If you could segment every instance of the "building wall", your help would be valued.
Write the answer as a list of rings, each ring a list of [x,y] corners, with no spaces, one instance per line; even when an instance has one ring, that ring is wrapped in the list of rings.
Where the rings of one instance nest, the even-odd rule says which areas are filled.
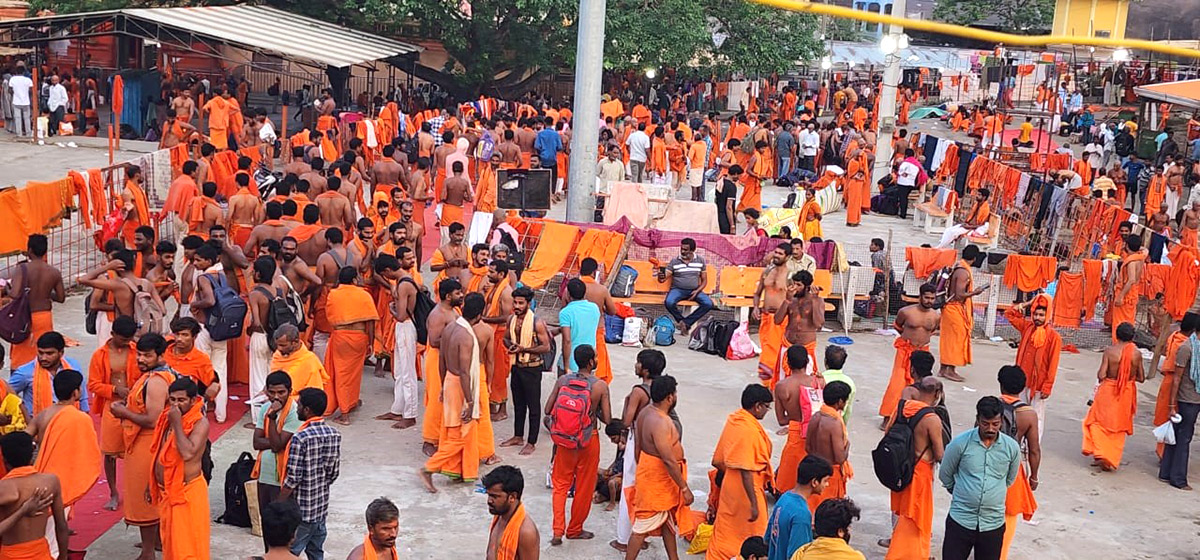
[[[1124,38],[1126,29],[1126,20],[1129,13],[1129,0],[1057,0],[1052,33],[1061,35],[1095,36],[1117,38]]]

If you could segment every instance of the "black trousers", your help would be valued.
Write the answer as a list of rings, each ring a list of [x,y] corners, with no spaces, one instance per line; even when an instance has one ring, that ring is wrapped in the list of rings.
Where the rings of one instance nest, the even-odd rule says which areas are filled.
[[[267,505],[277,500],[281,492],[281,487],[276,485],[272,485],[260,483],[257,486],[257,494],[259,505],[260,518]],[[269,550],[264,535],[263,539],[264,545],[264,551]]]
[[[988,531],[980,531],[966,528],[956,522],[948,515],[946,519],[946,526],[943,547],[943,560],[968,560],[974,551],[974,560],[999,560],[1002,552],[1005,526]]]
[[[540,433],[541,401],[541,382],[543,366],[529,367],[522,367],[513,365],[510,374],[510,382],[511,396],[513,401],[514,433],[515,437],[523,437],[525,433],[525,423],[528,416],[529,437],[525,440],[530,444],[536,444]]]
[[[1174,424],[1176,444],[1164,446],[1158,477],[1162,480],[1168,480],[1173,487],[1181,488],[1188,486],[1187,478],[1190,447],[1194,435],[1197,418],[1200,414],[1200,404],[1177,402],[1178,414],[1182,417],[1182,422]]]

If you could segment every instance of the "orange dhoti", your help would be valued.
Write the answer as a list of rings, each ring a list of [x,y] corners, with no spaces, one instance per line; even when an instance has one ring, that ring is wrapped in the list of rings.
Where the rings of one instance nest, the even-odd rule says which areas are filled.
[[[788,323],[786,319],[782,324],[776,324],[772,313],[764,313],[760,320],[759,332],[760,344],[762,349],[758,366],[759,377],[763,384],[773,391],[780,377],[778,373],[780,360],[785,343],[784,334]]]
[[[1100,383],[1087,415],[1083,421],[1083,434],[1082,453],[1093,457],[1107,469],[1114,470],[1119,466],[1122,457],[1126,436],[1133,434],[1133,418],[1136,412],[1136,391],[1132,381],[1122,384],[1112,379],[1106,379]]]
[[[927,560],[930,555],[934,507],[933,496],[934,468],[932,464],[923,460],[917,460],[912,482],[903,492],[891,492],[891,510],[898,516],[891,538],[891,542],[885,560]]]
[[[808,503],[810,512],[815,512],[817,507],[824,501],[832,499],[844,498],[847,494],[847,486],[848,482],[853,476],[853,470],[848,461],[844,464],[832,465],[832,474],[824,491],[820,494],[812,494],[808,499]]]
[[[752,178],[748,175],[744,175],[743,178],[745,185],[742,195],[739,199],[736,209],[737,212],[741,212],[748,208],[753,208],[759,211],[762,210],[761,196],[762,192],[761,182],[757,179]]]
[[[414,213],[413,214],[413,221],[420,224],[424,227],[426,223],[425,213],[426,211],[426,202],[423,200],[413,200]]]
[[[612,380],[612,369],[605,339],[605,331],[604,322],[602,319],[598,324],[596,336],[596,363],[595,374],[598,379],[602,380],[607,384],[611,384]]]
[[[973,328],[973,311],[969,303],[957,302],[949,302],[944,306],[941,317],[939,346],[940,352],[940,361],[942,365],[956,366],[965,366],[972,363],[971,333]]]
[[[142,527],[156,525],[159,521],[159,511],[157,505],[149,499],[154,457],[151,448],[153,441],[153,433],[149,430],[144,430],[126,449],[122,470],[124,518],[127,525]]]
[[[422,424],[422,436],[424,443],[437,445],[441,436],[442,424],[442,403],[441,399],[442,381],[438,370],[439,365],[440,349],[429,345],[425,350],[423,368],[424,376],[425,394],[424,398],[425,412]]]
[[[121,421],[112,415],[111,409],[105,406],[101,414],[99,426],[99,443],[102,454],[111,456],[120,457],[124,455],[125,448],[123,432]]]
[[[782,491],[791,490],[797,484],[797,468],[806,455],[806,434],[802,430],[803,425],[799,422],[789,421],[787,439],[782,450],[775,478],[776,487]]]
[[[207,484],[203,476],[199,476],[184,484],[183,500],[163,499],[158,507],[161,517],[160,534],[164,559],[181,560],[206,560],[210,558],[210,509]]]
[[[493,370],[488,392],[489,396],[489,402],[498,404],[506,402],[508,395],[508,381],[511,371],[511,355],[504,348],[503,342],[507,328],[501,325],[496,328],[493,342],[494,354]]]
[[[879,409],[879,416],[890,417],[895,414],[903,389],[914,382],[910,369],[910,359],[913,352],[920,350],[928,351],[930,346],[916,347],[908,340],[898,336],[894,342],[895,354],[891,375]]]
[[[1198,247],[1198,239],[1200,239],[1200,229],[1194,229],[1186,227],[1183,227],[1180,232],[1180,244],[1186,246],[1195,248]]]
[[[15,544],[4,544],[0,551],[0,560],[50,560],[53,558],[46,538],[37,538],[33,540]]]
[[[770,467],[771,442],[760,422],[746,410],[740,408],[729,416],[713,454],[713,464],[726,465],[725,476],[718,493],[718,502],[716,518],[713,524],[713,532],[705,558],[709,560],[726,560],[737,556],[744,540],[750,536],[763,535],[767,527],[769,512],[766,507],[765,488],[771,481],[772,475]],[[750,472],[756,503],[760,506],[758,518],[754,521],[749,521],[750,503],[742,479],[742,472]]]
[[[445,167],[442,167],[435,170],[433,190],[431,196],[435,203],[442,201],[443,186],[447,176]]]
[[[208,142],[218,151],[224,150],[228,149],[228,128],[216,128],[210,126]]]
[[[477,423],[479,427],[477,440],[478,450],[478,457],[485,459],[492,457],[495,453],[495,444],[493,424],[491,420],[489,406],[480,406],[480,415]],[[480,402],[486,403],[490,402],[489,387],[488,383],[480,383]]]
[[[35,465],[37,472],[57,475],[60,482],[63,505],[70,507],[86,495],[95,484],[101,473],[102,459],[92,418],[88,414],[73,407],[65,407],[56,412],[44,428]]]
[[[1116,295],[1114,295],[1114,304],[1110,307],[1111,311],[1111,326],[1112,340],[1116,342],[1116,330],[1120,324],[1125,323],[1136,326],[1136,316],[1137,306],[1140,295],[1139,289],[1130,289],[1123,301],[1116,301]]]
[[[15,369],[34,360],[37,354],[36,349],[36,341],[42,334],[54,330],[52,311],[46,311],[36,311],[31,313],[31,329],[29,337],[23,343],[11,345],[10,368]]]
[[[332,381],[334,390],[330,397],[329,410],[336,408],[343,414],[348,414],[358,406],[361,387],[363,365],[370,351],[367,334],[361,331],[345,329],[336,329],[331,333],[326,353],[324,366]]]
[[[657,534],[662,525],[666,524],[675,529],[676,534],[684,535],[694,530],[695,526],[690,509],[683,501],[680,488],[675,484],[662,460],[649,454],[641,454],[636,464],[636,483],[627,490],[625,499],[631,499],[633,515],[633,532],[641,534]],[[683,479],[687,480],[687,464],[681,460],[680,467]]]
[[[249,239],[254,226],[253,224],[247,225],[231,223],[228,233],[234,244],[238,247],[244,247],[246,243]]]
[[[1032,489],[1029,483],[1025,465],[1023,462],[1019,469],[1018,475],[1013,484],[1008,489],[1006,497],[1006,511],[1005,528],[1001,560],[1006,560],[1018,520],[1018,516],[1022,516],[1027,521],[1031,520],[1037,508],[1037,503]]]
[[[461,417],[463,402],[463,393],[459,376],[449,371],[446,373],[444,405],[439,413],[441,429],[438,441],[438,450],[426,463],[424,469],[428,472],[439,473],[456,480],[472,481],[478,478],[479,458],[479,448],[477,440],[479,435],[479,423],[476,419],[462,424]],[[435,372],[426,377],[438,377]],[[454,423],[445,420],[459,418]],[[431,413],[427,407],[426,412],[427,418]],[[453,427],[446,424],[459,423]]]
[[[583,531],[583,525],[590,513],[592,502],[592,490],[596,485],[600,455],[600,434],[594,434],[582,449],[569,449],[556,446],[553,460],[552,479],[553,536],[557,537],[565,535],[570,538],[580,535]],[[571,508],[571,517],[569,527],[566,520],[566,504],[568,493],[573,485],[576,489]]]
[[[442,206],[442,215],[440,221],[441,227],[448,227],[454,223],[459,223],[465,226],[470,224],[464,221],[464,207],[453,205],[445,202]]]

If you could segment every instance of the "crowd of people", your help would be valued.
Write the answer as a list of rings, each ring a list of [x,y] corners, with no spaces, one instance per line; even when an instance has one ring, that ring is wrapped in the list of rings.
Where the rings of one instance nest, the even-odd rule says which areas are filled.
[[[420,429],[426,461],[419,473],[421,488],[436,494],[439,480],[482,481],[491,515],[488,558],[536,560],[545,519],[524,508],[525,475],[501,461],[500,447],[529,456],[546,434],[552,445],[550,545],[596,536],[584,527],[595,503],[609,502],[619,511],[612,546],[633,560],[649,538],[662,538],[668,558],[678,558],[678,537],[696,540],[700,523],[712,526],[706,558],[831,559],[864,558],[848,544],[861,509],[847,497],[850,410],[856,391],[842,346],[817,347],[826,311],[804,244],[822,236],[820,205],[804,204],[797,239],[781,239],[760,279],[752,307],[762,344],[757,383],[744,387],[738,409],[730,411],[711,457],[688,461],[676,407],[681,385],[660,350],[641,350],[633,370],[639,381],[616,405],[603,318],[617,309],[594,258],[581,259],[578,276],[565,281],[566,304],[551,323],[536,316],[537,293],[522,284],[521,238],[497,204],[496,170],[541,167],[565,177],[572,115],[564,104],[519,105],[522,115],[439,109],[417,119],[379,113],[386,136],[372,145],[340,125],[331,91],[320,94],[313,130],[278,139],[264,110],[251,110],[228,89],[218,87],[200,108],[185,87],[171,102],[172,120],[164,125],[163,145],[195,144],[200,157],[182,162],[162,210],[175,238],[160,240],[137,167],[125,169],[122,233],[102,243],[106,262],[83,276],[98,347],[86,368],[63,357],[66,340],[54,327],[53,307],[66,301],[62,275],[47,262],[48,239],[35,234],[7,286],[7,295],[27,294],[28,340],[12,346],[7,392],[20,398],[15,409],[0,403],[12,429],[0,439],[7,475],[0,483],[0,558],[47,558],[68,547],[68,511],[104,473],[112,508],[140,530],[140,558],[210,558],[207,449],[212,426],[230,422],[230,383],[247,378],[265,558],[324,558],[331,485],[340,477],[344,427],[361,417],[363,372],[393,378],[393,403],[374,417],[399,430]],[[971,266],[980,248],[967,244],[946,283],[944,306],[934,285],[921,286],[918,302],[899,310],[893,367],[879,414],[893,480],[880,480],[891,496],[894,533],[881,543],[891,560],[929,559],[933,532],[935,476],[952,495],[942,547],[943,558],[1005,558],[1020,516],[1033,515],[1046,403],[1052,394],[1061,339],[1049,320],[1049,298],[1038,297],[1005,313],[1021,336],[1013,364],[998,368],[996,394],[978,399],[972,429],[952,428],[942,380],[962,382],[960,367],[972,364],[973,299],[989,288],[973,286]],[[789,87],[747,94],[745,107],[727,123],[677,106],[658,109],[605,97],[598,169],[602,179],[688,184],[699,201],[714,181],[723,233],[734,233],[739,220],[754,237],[764,183],[794,177],[812,193],[823,186],[819,165],[845,165],[846,225],[857,226],[868,207],[878,108],[848,85],[823,86],[816,94]],[[1103,353],[1095,399],[1083,424],[1083,449],[1103,471],[1117,469],[1136,406],[1136,384],[1145,379],[1130,320],[1114,320],[1114,344]],[[1159,405],[1195,423],[1199,315],[1188,314],[1169,348]],[[661,274],[672,282],[666,303],[684,334],[713,306],[704,293],[705,266],[690,238]],[[367,535],[349,558],[394,557],[399,509],[382,498],[366,509]],[[1162,450],[1162,479],[1187,488],[1188,427]],[[927,181],[902,133],[897,139],[896,185],[911,190]],[[707,504],[697,516],[687,466],[711,462]],[[282,177],[268,194],[259,192],[249,148],[270,166],[278,154]],[[485,244],[464,242],[473,212],[495,213]],[[772,410],[788,437],[776,462],[763,420]],[[218,153],[238,149],[237,170],[226,178],[213,171]],[[619,458],[602,471],[600,423]],[[1128,285],[1137,281],[1139,260],[1131,256],[1122,273]],[[512,414],[513,436],[497,440],[496,424]],[[674,305],[687,298],[700,308],[685,318]],[[545,371],[559,373],[547,396],[540,394]],[[1142,255],[1139,237],[1130,235],[1124,250]],[[940,336],[938,359],[928,351],[934,335]],[[953,238],[977,227],[978,214]],[[816,120],[828,104],[833,120]],[[85,414],[99,415],[99,433]],[[438,245],[426,259],[426,239]]]

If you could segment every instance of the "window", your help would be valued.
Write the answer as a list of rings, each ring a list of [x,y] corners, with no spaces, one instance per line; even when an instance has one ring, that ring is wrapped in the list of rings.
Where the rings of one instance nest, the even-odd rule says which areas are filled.
[[[881,13],[881,5],[877,2],[872,2],[867,4],[866,11],[873,13]],[[873,22],[867,22],[864,29],[869,32],[878,32],[880,29],[880,24]]]

